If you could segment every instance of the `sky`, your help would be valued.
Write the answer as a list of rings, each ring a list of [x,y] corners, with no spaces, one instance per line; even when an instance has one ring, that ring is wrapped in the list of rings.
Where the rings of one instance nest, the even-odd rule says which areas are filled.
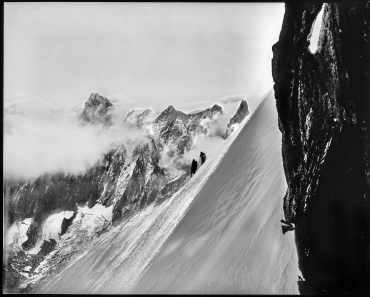
[[[129,111],[136,108],[153,108],[158,114],[171,104],[177,109],[186,112],[203,109],[218,104],[223,107],[223,114],[211,128],[217,133],[194,141],[195,145],[189,153],[199,154],[198,150],[203,149],[209,153],[223,140],[214,136],[220,131],[225,132],[227,124],[236,111],[242,99],[247,99],[250,112],[254,111],[261,97],[273,87],[271,71],[272,45],[277,42],[284,14],[284,3],[114,3],[91,3],[4,3],[4,145],[3,149],[4,173],[8,178],[34,178],[44,173],[63,172],[77,174],[83,173],[100,159],[102,155],[118,145],[124,145],[129,150],[148,141],[143,132],[128,126],[123,121]],[[78,125],[78,117],[91,93],[97,93],[108,98],[114,105],[114,125],[102,133],[99,127]]]
[[[205,107],[225,96],[241,94],[262,94],[271,89],[273,84],[271,73],[272,45],[277,42],[284,14],[284,3],[56,3],[5,3],[4,10],[4,102],[27,98],[38,97],[53,103],[72,105],[85,102],[91,93],[96,92],[108,98],[128,98],[137,102],[144,108],[151,107],[157,110],[162,110],[171,104],[183,111]]]

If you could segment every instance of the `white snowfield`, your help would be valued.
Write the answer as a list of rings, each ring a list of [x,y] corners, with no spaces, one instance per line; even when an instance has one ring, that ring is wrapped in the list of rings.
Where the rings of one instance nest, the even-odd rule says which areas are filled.
[[[283,217],[282,203],[286,188],[281,155],[281,135],[278,129],[277,116],[273,91],[270,91],[263,99],[256,111],[248,116],[229,137],[218,152],[208,156],[206,162],[187,183],[170,199],[158,206],[150,206],[120,226],[100,236],[94,245],[88,252],[50,281],[41,289],[40,293],[174,293],[297,294],[298,264],[293,232],[282,234],[280,221]]]

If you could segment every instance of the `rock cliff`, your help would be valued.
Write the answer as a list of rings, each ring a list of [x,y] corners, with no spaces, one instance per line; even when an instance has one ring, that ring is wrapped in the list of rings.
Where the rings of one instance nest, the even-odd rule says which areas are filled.
[[[339,4],[305,3],[287,3],[279,40],[273,47],[272,70],[276,102],[279,118],[278,126],[282,134],[282,151],[285,174],[288,187],[284,200],[285,221],[295,224],[295,238],[299,260],[299,266],[304,279],[298,282],[301,294],[370,293],[370,106],[370,1],[354,1]],[[308,50],[314,21],[321,9],[324,9],[318,47],[317,51],[313,54]]]

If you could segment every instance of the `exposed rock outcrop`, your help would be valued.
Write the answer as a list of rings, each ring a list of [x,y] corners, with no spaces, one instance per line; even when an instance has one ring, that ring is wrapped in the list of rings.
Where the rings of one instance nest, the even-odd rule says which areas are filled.
[[[203,124],[202,121],[210,121],[208,122],[216,121],[218,117],[222,115],[223,113],[222,107],[216,104],[209,108],[205,109],[205,110],[194,113],[188,114],[188,125],[187,123],[190,133],[194,136],[203,133],[207,135],[208,133],[208,128],[206,123]]]
[[[226,131],[224,138],[226,139],[234,130],[235,128],[235,124],[240,124],[245,118],[249,113],[248,105],[246,101],[244,100],[242,100],[240,104],[238,109],[235,114],[230,120],[227,126]]]
[[[110,111],[114,109],[113,104],[106,98],[102,96],[97,93],[92,93],[86,102],[85,107],[80,117],[83,122],[87,123],[96,124],[100,123],[106,126],[111,124],[112,119],[111,118]]]
[[[279,128],[282,134],[282,151],[284,167],[288,187],[284,202],[285,221],[295,224],[295,238],[299,260],[299,266],[304,279],[298,282],[301,294],[312,293],[370,293],[370,110],[370,1],[356,1],[337,4],[331,3],[324,6],[323,21],[317,50],[313,55],[308,48],[314,21],[322,7],[322,3],[287,3],[279,40],[273,47],[272,74],[275,83],[274,87],[279,120]]]

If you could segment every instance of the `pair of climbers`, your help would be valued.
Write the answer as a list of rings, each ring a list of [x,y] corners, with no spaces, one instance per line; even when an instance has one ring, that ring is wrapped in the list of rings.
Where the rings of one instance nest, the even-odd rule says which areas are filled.
[[[193,159],[191,167],[191,175],[189,176],[193,177],[191,176],[196,172],[198,167],[198,163],[200,163],[200,166],[203,165],[206,159],[206,157],[205,153],[201,152],[200,155],[199,161],[198,162]]]

